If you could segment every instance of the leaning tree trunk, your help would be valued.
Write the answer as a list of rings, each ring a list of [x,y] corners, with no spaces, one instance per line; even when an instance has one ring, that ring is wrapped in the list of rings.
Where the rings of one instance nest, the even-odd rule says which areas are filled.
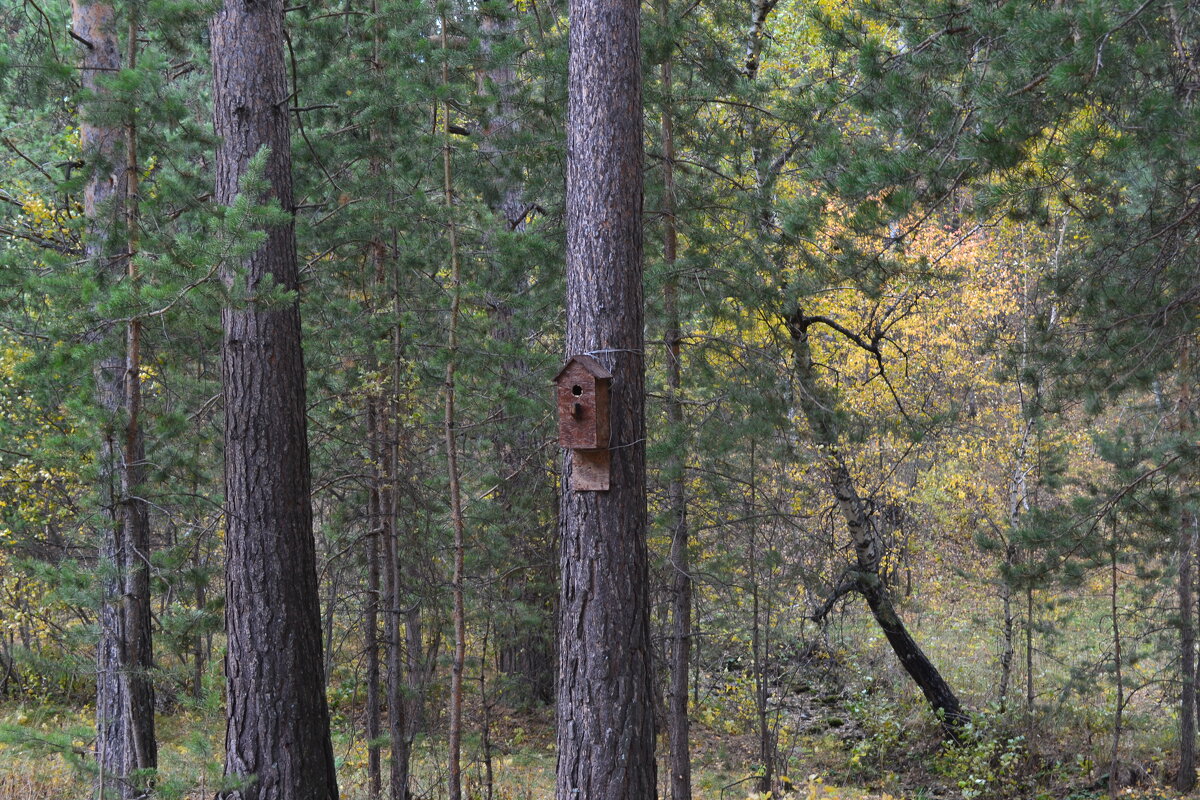
[[[650,638],[646,526],[642,262],[642,112],[638,2],[634,0],[571,0],[568,94],[567,169],[567,353],[593,355],[612,375],[610,401],[610,490],[580,491],[572,488],[572,457],[564,458],[561,509],[561,573],[557,710],[557,799],[648,800],[656,793],[654,694]]]
[[[222,379],[226,417],[225,426],[227,690],[226,776],[236,783],[221,796],[241,800],[333,800],[338,797],[326,701],[310,493],[310,475],[306,428],[305,383],[298,299],[277,297],[279,289],[295,292],[299,286],[292,221],[267,227],[265,241],[253,254],[223,270],[222,278],[234,298],[223,312]],[[283,3],[279,0],[227,0],[211,23],[215,129],[220,141],[216,163],[216,202],[231,206],[255,154],[267,150],[262,178],[267,188],[257,202],[275,201],[287,214],[293,212],[288,91],[283,52]],[[260,290],[277,295],[259,299]]]
[[[816,616],[824,617],[838,597],[849,591],[857,591],[864,596],[876,622],[884,633],[902,666],[941,719],[945,733],[954,738],[967,720],[957,697],[936,668],[909,633],[895,610],[889,591],[880,574],[883,553],[883,543],[867,505],[861,497],[839,450],[839,433],[833,411],[834,399],[822,389],[813,364],[809,340],[809,327],[824,320],[805,316],[798,308],[786,320],[788,331],[792,339],[797,402],[825,459],[828,484],[849,530],[856,554],[856,567]]]
[[[103,419],[97,462],[99,466],[99,494],[105,513],[100,552],[102,594],[97,647],[97,753],[100,795],[114,788],[122,799],[146,795],[157,755],[154,729],[148,561],[149,523],[141,486],[144,469],[143,442],[138,420],[140,401],[137,322],[133,322],[120,342],[115,325],[104,325],[93,339],[102,350],[95,364],[96,400]],[[111,286],[127,275],[135,283],[137,131],[131,108],[124,129],[92,120],[88,104],[83,105],[80,126],[82,152],[91,170],[84,194],[84,213],[88,223],[84,240],[85,258],[95,271],[98,284]],[[99,98],[110,93],[104,82],[122,67],[114,7],[110,3],[75,0],[72,4],[72,30],[85,45],[81,66],[82,87]],[[137,16],[132,6],[128,15],[128,65],[133,68],[137,50]],[[124,221],[124,236],[118,235]]]

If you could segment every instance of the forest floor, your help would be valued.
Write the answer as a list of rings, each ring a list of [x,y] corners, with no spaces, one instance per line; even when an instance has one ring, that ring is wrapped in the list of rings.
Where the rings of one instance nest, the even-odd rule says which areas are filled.
[[[831,696],[813,693],[813,702],[793,702],[799,720],[808,728],[789,739],[791,751],[781,754],[783,783],[794,800],[950,800],[954,798],[1011,798],[1015,800],[1098,800],[1109,796],[1095,780],[1088,786],[1079,774],[1064,780],[1043,780],[1037,787],[996,770],[1004,755],[990,754],[979,777],[971,778],[970,758],[946,759],[934,725],[918,726],[922,732],[886,747],[851,718],[854,710],[831,705]],[[0,800],[64,800],[94,796],[93,777],[87,767],[91,736],[89,712],[57,712],[10,708],[0,716]],[[498,708],[490,734],[493,781],[489,796],[481,742],[477,737],[468,741],[465,790],[473,800],[548,800],[553,797],[555,754],[552,709],[516,712]],[[222,721],[209,710],[192,707],[159,716],[161,774],[157,794],[163,800],[208,800],[220,784]],[[757,736],[731,733],[701,722],[693,733],[694,795],[697,800],[758,800],[766,796],[754,791],[760,760]],[[334,736],[342,800],[366,800],[366,744],[354,717],[342,717]],[[444,797],[444,744],[439,737],[418,739],[414,757],[414,796],[428,800]],[[1120,795],[1129,798],[1177,798],[1147,778]],[[670,796],[664,782],[659,797]],[[971,780],[979,780],[977,791],[971,791]]]
[[[794,800],[1097,800],[1106,799],[1111,730],[1107,723],[1111,697],[1100,693],[1090,705],[1076,695],[1039,695],[1033,720],[1023,712],[1023,697],[1011,699],[1022,707],[1003,715],[994,708],[994,661],[990,641],[966,620],[929,613],[915,629],[970,707],[981,712],[966,746],[947,747],[937,724],[879,636],[847,616],[844,630],[799,654],[780,647],[768,678],[770,738],[777,741],[774,775]],[[30,698],[0,702],[0,800],[65,800],[95,796],[91,754],[95,711],[77,689],[61,700]],[[763,800],[754,790],[762,766],[760,727],[751,666],[735,659],[712,671],[703,671],[691,705],[694,800]],[[488,748],[484,748],[483,709],[476,692],[468,695],[464,763],[465,787],[469,800],[550,800],[554,793],[555,740],[552,708],[517,710],[496,702],[489,710]],[[210,800],[220,785],[224,730],[222,679],[216,665],[208,674],[202,700],[163,697],[164,709],[157,719],[160,748],[159,800]],[[1179,796],[1165,789],[1173,773],[1174,732],[1162,718],[1168,698],[1146,680],[1146,688],[1127,700],[1122,755],[1123,798],[1171,798]],[[342,800],[367,800],[367,755],[361,682],[352,672],[334,674],[329,692]],[[416,738],[412,793],[421,800],[443,800],[446,783],[444,721],[435,710],[443,700],[431,696],[428,724],[433,734]],[[668,797],[665,736],[659,743],[660,797]],[[1073,631],[1063,641],[1090,645],[1094,638]],[[1058,679],[1042,670],[1037,677],[1051,686]],[[1082,631],[1096,622],[1086,619],[1075,623]],[[909,609],[915,619],[923,609],[915,603]],[[489,793],[486,764],[493,771]]]

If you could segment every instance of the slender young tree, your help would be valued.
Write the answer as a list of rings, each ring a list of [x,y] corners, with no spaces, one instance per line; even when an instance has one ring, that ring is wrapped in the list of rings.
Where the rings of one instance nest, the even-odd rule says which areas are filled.
[[[124,359],[123,450],[121,464],[121,556],[123,636],[123,669],[125,673],[130,751],[126,753],[126,775],[136,771],[143,777],[125,783],[124,796],[140,796],[146,793],[148,772],[158,767],[154,717],[154,690],[150,671],[153,667],[150,564],[151,546],[149,507],[145,498],[146,452],[142,423],[141,344],[141,321],[136,311],[126,324]],[[140,294],[140,272],[137,258],[140,245],[138,128],[136,107],[126,108],[125,141],[125,252],[126,276],[135,302]],[[132,70],[138,68],[139,4],[136,0],[127,5],[126,68]]]
[[[1195,656],[1196,636],[1195,628],[1196,608],[1193,588],[1194,580],[1194,562],[1197,550],[1197,535],[1195,513],[1185,505],[1185,509],[1181,515],[1177,549],[1179,560],[1177,582],[1177,592],[1179,603],[1180,653],[1180,671],[1179,744],[1180,764],[1174,786],[1180,792],[1190,792],[1196,785],[1196,672]],[[1182,344],[1179,362],[1177,433],[1185,442],[1193,431],[1192,420],[1192,397],[1191,342],[1186,338]]]
[[[691,655],[691,629],[692,585],[688,550],[689,536],[685,479],[686,454],[681,441],[672,448],[668,461],[668,498],[671,535],[669,562],[671,572],[672,636],[668,714],[670,781],[672,800],[691,800],[691,785],[688,696]],[[678,230],[676,216],[673,81],[672,60],[666,57],[660,67],[663,101],[661,128],[663,156],[662,214],[664,227],[663,255],[664,267],[668,272],[663,290],[668,397],[667,416],[670,436],[682,440],[685,431],[682,396],[681,332],[678,277],[674,274],[678,252]],[[660,0],[660,15],[664,28],[670,25],[669,0]]]
[[[458,365],[458,343],[461,297],[461,276],[457,231],[453,214],[454,196],[450,115],[451,109],[448,101],[443,107],[443,193],[447,216],[447,236],[449,249],[451,306],[447,337],[447,359],[444,388],[444,439],[447,462],[451,520],[454,532],[452,593],[453,600],[454,650],[451,666],[451,682],[448,737],[449,761],[448,791],[450,800],[462,800],[461,746],[463,714],[463,675],[466,653],[466,625],[464,601],[464,544],[465,528],[458,457],[456,398],[456,372]],[[443,12],[441,19],[441,46],[444,56],[448,48],[447,18]],[[442,65],[442,86],[449,89],[449,64],[445,60]]]
[[[1196,548],[1196,530],[1189,516],[1185,513],[1179,532],[1179,573],[1177,579],[1177,588],[1180,610],[1180,648],[1181,666],[1180,670],[1181,690],[1179,716],[1179,742],[1180,764],[1174,784],[1179,792],[1189,792],[1196,784],[1196,688],[1194,608],[1193,570]]]
[[[138,413],[141,405],[138,322],[134,319],[121,342],[113,325],[102,326],[97,336],[101,354],[95,363],[96,399],[103,418],[98,480],[105,519],[100,550],[102,592],[97,660],[97,755],[101,796],[113,786],[122,799],[145,795],[147,773],[157,765],[152,684],[148,674],[152,665],[149,570],[149,521],[141,490],[145,454]],[[72,30],[83,46],[82,85],[90,100],[84,104],[80,128],[82,148],[91,174],[85,188],[84,212],[88,222],[84,243],[85,255],[101,286],[115,286],[123,277],[136,284],[137,214],[137,128],[133,109],[126,109],[123,127],[111,121],[113,98],[109,83],[122,66],[115,8],[110,3],[79,0],[72,3]],[[138,18],[135,3],[128,10],[127,68],[136,67]]]
[[[557,690],[557,800],[654,798],[656,791],[654,699],[649,618],[646,503],[642,262],[642,109],[638,3],[634,0],[573,0],[570,7],[567,150],[567,353],[592,355],[611,373],[610,418],[611,488],[607,491],[578,491],[572,487],[572,458],[565,457],[561,498],[561,569],[558,685]]]
[[[262,164],[261,189],[254,189],[256,203],[274,202],[283,210],[265,222],[260,246],[238,264],[225,264],[221,276],[232,298],[223,312],[222,377],[226,419],[225,428],[227,688],[226,775],[232,785],[221,795],[232,800],[334,800],[338,797],[326,702],[313,533],[303,365],[294,232],[289,119],[290,106],[284,59],[283,3],[228,0],[211,22],[215,130],[220,139],[216,163],[216,202],[233,205],[254,164]]]
[[[489,337],[506,385],[525,388],[525,396],[516,399],[523,405],[540,401],[529,394],[539,367],[524,342],[532,331],[519,313],[531,286],[523,257],[513,255],[514,246],[524,249],[537,240],[526,227],[537,206],[526,197],[525,175],[519,155],[524,125],[528,125],[521,103],[522,77],[517,70],[518,47],[527,47],[519,21],[519,10],[510,3],[486,3],[480,6],[480,52],[484,58],[480,94],[485,110],[478,128],[478,151],[486,168],[482,193],[494,220],[484,234],[486,302],[489,318]],[[494,495],[500,539],[524,569],[507,569],[500,584],[503,609],[495,635],[499,669],[505,676],[505,695],[516,704],[552,702],[554,689],[554,650],[552,612],[555,584],[553,563],[544,558],[545,543],[553,541],[555,500],[552,485],[541,459],[533,457],[544,440],[541,430],[525,426],[498,426],[491,439],[501,471]],[[526,415],[519,406],[504,414]],[[514,261],[523,265],[513,270]]]

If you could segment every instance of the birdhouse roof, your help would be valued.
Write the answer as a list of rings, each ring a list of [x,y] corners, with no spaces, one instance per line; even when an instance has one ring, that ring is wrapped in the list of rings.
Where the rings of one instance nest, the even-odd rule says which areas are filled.
[[[611,379],[612,375],[597,361],[591,356],[581,354],[570,357],[559,371],[553,378],[553,382],[557,382],[564,374],[570,370],[573,365],[579,365],[590,374],[593,378],[600,379]]]

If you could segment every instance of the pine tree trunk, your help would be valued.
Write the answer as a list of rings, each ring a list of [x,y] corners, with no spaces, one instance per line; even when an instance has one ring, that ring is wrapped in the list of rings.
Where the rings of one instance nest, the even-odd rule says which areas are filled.
[[[749,559],[752,611],[751,647],[752,669],[755,693],[755,711],[758,730],[759,761],[761,770],[756,782],[758,792],[764,794],[771,792],[774,778],[775,746],[769,721],[767,664],[769,656],[768,648],[764,647],[762,608],[758,569],[759,557],[755,519],[755,505],[756,473],[754,465],[754,445],[751,441],[750,498],[746,505],[745,515],[750,521],[750,555]]]
[[[1196,530],[1190,515],[1184,513],[1179,533],[1179,559],[1178,590],[1180,622],[1181,692],[1179,715],[1179,741],[1180,765],[1175,781],[1175,788],[1182,793],[1190,792],[1196,784],[1196,676],[1195,653],[1196,640],[1194,623],[1195,615],[1195,603],[1193,589],[1193,564],[1196,553]]]
[[[383,590],[384,569],[390,576],[391,565],[384,561],[384,553],[391,552],[385,539],[391,533],[386,521],[391,509],[386,502],[387,460],[391,452],[388,443],[388,427],[384,422],[389,405],[382,390],[374,390],[368,397],[366,403],[366,436],[370,481],[368,496],[368,595],[364,618],[365,633],[367,697],[366,728],[368,743],[368,800],[378,800],[382,795],[381,725],[382,713],[379,622],[381,606],[387,625],[392,626],[395,618],[391,611],[391,593]],[[382,235],[382,220],[376,219],[375,233],[369,244],[370,275],[366,279],[373,288],[372,303],[385,308],[390,300],[387,293],[386,250]],[[373,0],[371,10],[377,19],[372,32],[372,71],[382,80],[383,18],[378,0]],[[384,173],[383,159],[373,152],[368,167],[370,177],[377,178]],[[377,145],[381,136],[379,127],[372,127],[368,135],[373,145]],[[392,641],[385,632],[384,643]]]
[[[243,783],[222,793],[228,800],[334,800],[338,797],[325,692],[306,429],[305,382],[298,301],[255,298],[268,282],[290,291],[299,290],[293,223],[268,227],[266,241],[242,263],[223,269],[222,278],[236,298],[223,312],[222,381],[225,404],[226,579],[227,687],[226,776]],[[287,212],[293,211],[288,90],[284,62],[283,3],[227,0],[211,22],[215,131],[220,140],[216,164],[216,201],[227,206],[233,203],[251,159],[264,147],[268,152],[262,178],[268,188],[258,201],[274,200]]]
[[[408,733],[408,705],[406,671],[403,642],[401,636],[401,572],[399,564],[397,527],[395,523],[394,501],[397,493],[392,483],[385,494],[384,553],[385,641],[387,668],[387,680],[386,685],[389,733],[391,752],[389,771],[389,797],[393,800],[408,800],[410,752]],[[392,467],[394,461],[389,457],[389,475],[394,475]]]
[[[406,698],[406,735],[410,746],[416,734],[427,729],[425,702],[427,690],[435,677],[438,665],[438,654],[442,638],[439,632],[442,628],[441,621],[435,616],[430,627],[435,631],[427,641],[423,633],[424,623],[420,603],[413,603],[405,612],[405,646],[407,679]],[[420,580],[414,568],[409,574],[409,580],[415,585]],[[416,549],[417,543],[410,539],[409,547]]]
[[[1179,534],[1179,562],[1178,585],[1181,665],[1180,669],[1181,691],[1179,717],[1179,741],[1180,763],[1174,786],[1180,792],[1190,792],[1196,786],[1196,675],[1195,652],[1196,643],[1195,624],[1195,599],[1193,589],[1193,570],[1197,547],[1195,517],[1189,510],[1181,515]],[[1192,431],[1191,406],[1192,376],[1190,366],[1190,347],[1185,342],[1179,364],[1179,392],[1177,428],[1181,438],[1187,439]]]
[[[464,596],[464,543],[465,530],[461,494],[461,478],[458,464],[456,400],[456,374],[458,354],[458,331],[461,297],[461,280],[456,227],[453,212],[454,203],[450,122],[451,104],[445,103],[442,108],[443,130],[443,194],[448,220],[447,234],[449,251],[451,308],[447,334],[447,361],[444,386],[444,437],[450,498],[450,512],[453,531],[453,575],[452,580],[454,643],[454,652],[451,664],[451,688],[449,702],[448,749],[449,766],[448,787],[449,800],[462,800],[461,746],[463,715],[463,675],[465,664],[466,642]],[[445,56],[447,49],[448,23],[444,13],[441,17],[441,46]],[[449,88],[449,66],[447,60],[442,63],[442,86]]]
[[[126,752],[130,749],[126,735],[124,684],[121,671],[124,634],[121,569],[124,531],[121,523],[117,434],[114,425],[121,404],[123,360],[106,353],[95,363],[96,401],[105,419],[97,462],[99,493],[105,513],[99,555],[101,605],[98,617],[97,668],[96,757],[99,770],[98,784],[101,797],[114,786],[125,796]],[[98,281],[106,283],[115,280],[113,265],[120,263],[112,254],[116,240],[115,229],[125,197],[123,153],[119,128],[94,125],[86,114],[81,115],[80,134],[83,154],[93,172],[85,188],[84,212],[89,222],[84,240],[85,259],[95,267]],[[83,88],[100,93],[97,78],[120,68],[120,53],[116,31],[115,11],[109,3],[78,0],[72,3],[72,26],[75,33],[88,42],[81,61]]]
[[[692,588],[688,550],[689,536],[685,480],[686,454],[682,396],[681,329],[678,302],[678,281],[674,273],[678,247],[674,175],[675,150],[673,133],[672,66],[669,57],[661,66],[662,90],[665,98],[662,118],[663,168],[664,269],[668,272],[664,286],[665,329],[667,380],[669,393],[667,410],[668,434],[676,441],[668,457],[668,505],[672,531],[669,559],[672,575],[672,645],[668,714],[670,783],[672,800],[691,800],[690,733],[688,704],[691,651],[691,618]],[[661,10],[664,26],[669,24],[669,0],[662,0]]]
[[[123,644],[123,665],[129,748],[126,754],[126,774],[140,771],[143,777],[129,781],[127,789],[130,796],[142,796],[150,791],[151,771],[157,767],[157,748],[154,717],[153,658],[150,570],[151,549],[149,511],[144,489],[146,466],[144,435],[141,423],[142,398],[141,379],[141,319],[135,314],[126,325],[124,390],[124,449],[121,467],[123,546],[121,571],[124,588],[122,595],[124,629]],[[125,133],[126,155],[126,273],[134,299],[140,295],[140,276],[136,258],[139,248],[139,179],[138,134],[135,109],[129,109]],[[127,70],[137,68],[139,21],[137,1],[127,7]]]
[[[152,659],[149,592],[149,524],[141,489],[144,461],[143,442],[138,419],[140,400],[137,323],[127,328],[122,343],[111,325],[90,339],[103,351],[95,364],[96,400],[103,419],[97,462],[99,490],[105,518],[99,551],[101,595],[97,649],[97,756],[100,794],[114,789],[121,799],[147,794],[149,774],[134,778],[136,771],[153,769],[157,762],[153,714]],[[125,276],[136,283],[136,266],[131,258],[137,245],[136,171],[137,131],[132,109],[125,128],[93,122],[85,109],[80,122],[81,148],[91,171],[84,193],[84,213],[88,221],[84,244],[85,259],[94,267],[98,284],[111,287]],[[72,31],[86,43],[81,62],[82,87],[100,97],[109,93],[104,82],[122,68],[115,10],[110,3],[73,0]],[[136,60],[137,14],[130,8],[127,59]],[[117,235],[123,221],[126,237]]]
[[[380,667],[379,658],[379,613],[381,594],[380,542],[382,529],[382,514],[379,467],[382,447],[378,427],[378,397],[372,396],[367,399],[365,424],[368,449],[370,484],[368,489],[367,580],[367,594],[364,612],[364,638],[366,682],[366,734],[368,741],[368,800],[377,800],[382,794],[381,749],[378,742],[381,731]]]
[[[410,743],[412,694],[404,640],[401,634],[402,622],[406,616],[402,610],[403,586],[403,572],[400,561],[401,545],[399,534],[400,489],[398,480],[400,472],[402,333],[398,320],[392,330],[392,350],[390,400],[387,405],[390,422],[383,424],[386,435],[386,454],[383,460],[382,504],[383,510],[385,633],[387,672],[386,686],[388,717],[388,730],[391,753],[389,768],[389,796],[391,800],[409,800]],[[399,321],[399,283],[392,287],[393,311]],[[394,272],[391,280],[399,281]]]
[[[638,3],[633,0],[571,0],[567,149],[567,354],[591,353],[612,375],[610,399],[610,491],[577,491],[571,487],[572,457],[564,457],[561,503],[561,571],[557,721],[558,762],[556,795],[559,800],[646,800],[656,795],[654,694],[650,639],[646,526],[642,262],[642,111]]]
[[[493,747],[491,739],[493,701],[489,698],[487,682],[487,670],[481,666],[488,662],[488,646],[491,630],[490,620],[485,620],[481,646],[479,682],[481,717],[481,737],[480,746],[484,772],[483,792],[481,800],[493,800],[495,788],[495,776],[493,760]]]

